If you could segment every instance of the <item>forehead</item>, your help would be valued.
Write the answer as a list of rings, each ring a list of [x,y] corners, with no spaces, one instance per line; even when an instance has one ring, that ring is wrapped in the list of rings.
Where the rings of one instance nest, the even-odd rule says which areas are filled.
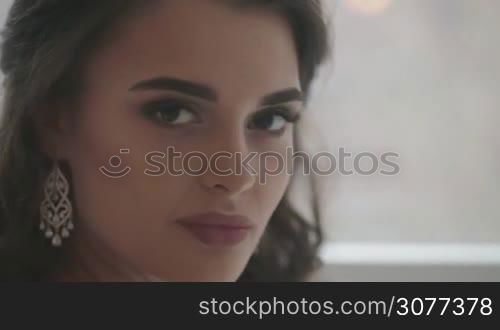
[[[106,45],[94,55],[89,64],[89,75],[93,83],[127,87],[138,81],[164,75],[205,83],[216,89],[222,99],[247,95],[261,96],[274,91],[292,87],[299,87],[298,66],[294,40],[291,30],[285,19],[272,12],[257,8],[233,8],[219,1],[209,0],[168,0],[160,3],[121,23],[113,33],[114,41]]]

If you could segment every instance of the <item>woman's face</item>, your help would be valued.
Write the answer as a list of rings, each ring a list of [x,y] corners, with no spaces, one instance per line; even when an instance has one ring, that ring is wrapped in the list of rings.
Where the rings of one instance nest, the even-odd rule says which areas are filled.
[[[108,257],[107,262],[123,265],[136,272],[168,281],[234,281],[239,277],[256,247],[269,219],[283,196],[289,181],[285,169],[277,175],[267,176],[264,185],[258,156],[248,163],[259,173],[255,176],[244,170],[237,174],[235,152],[244,158],[252,153],[273,152],[285,156],[286,148],[293,146],[293,125],[286,120],[296,115],[302,108],[296,51],[292,33],[285,20],[274,14],[256,9],[237,9],[218,1],[168,0],[122,23],[113,33],[114,38],[94,53],[85,69],[84,84],[78,111],[72,111],[58,146],[59,158],[68,162],[72,175],[73,203],[77,217],[72,239],[80,245],[92,245],[91,250]],[[208,159],[217,152],[226,152],[216,162],[218,174],[211,167],[204,173],[185,173],[202,169],[201,157],[192,157],[188,163],[181,158],[192,151],[200,152]],[[129,167],[131,172],[120,178],[113,178],[99,170],[104,165],[111,173]],[[122,162],[120,168],[113,168],[108,162],[113,155],[120,156]],[[275,157],[267,157],[266,168],[273,170],[279,165]],[[145,157],[150,152],[164,153],[166,158]],[[179,221],[191,216],[195,224],[188,224]],[[161,164],[174,169],[160,174]],[[129,149],[128,153],[119,154],[121,149]],[[178,154],[168,154],[168,148]]]

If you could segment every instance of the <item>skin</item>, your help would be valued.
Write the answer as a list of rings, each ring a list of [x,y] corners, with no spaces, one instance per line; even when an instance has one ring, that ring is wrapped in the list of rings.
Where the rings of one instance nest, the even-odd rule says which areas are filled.
[[[113,32],[113,40],[97,50],[90,58],[84,70],[84,87],[76,111],[63,111],[57,127],[47,134],[47,147],[53,158],[67,163],[70,169],[75,215],[75,229],[62,246],[69,251],[66,267],[54,277],[60,280],[151,281],[235,281],[240,276],[257,245],[273,212],[284,194],[290,178],[285,171],[267,178],[266,184],[259,184],[257,177],[248,173],[220,176],[209,171],[201,176],[175,175],[145,176],[145,155],[152,151],[166,152],[168,146],[179,152],[201,151],[208,156],[220,151],[243,153],[273,151],[284,155],[287,147],[293,146],[293,124],[285,122],[270,110],[285,107],[293,113],[301,112],[302,102],[293,98],[263,109],[261,102],[268,95],[285,90],[295,89],[300,91],[297,57],[292,33],[285,20],[273,13],[259,9],[237,9],[217,1],[195,0],[169,0],[122,22]],[[177,218],[210,211],[247,216],[254,226],[242,242],[233,246],[210,246],[202,243],[176,222]],[[168,77],[205,85],[212,89],[216,98],[209,100],[169,89],[132,89],[140,82],[159,77]],[[173,122],[166,123],[159,120],[162,116],[146,116],[142,110],[145,104],[158,99],[168,100],[174,98],[193,106],[196,114],[183,110]],[[121,156],[123,164],[133,169],[125,178],[115,179],[103,175],[98,169],[123,148],[130,148],[130,154]],[[256,114],[268,110],[269,129],[252,127]],[[234,162],[222,157],[217,164],[219,169],[230,170]],[[273,169],[276,165],[272,159],[265,165]],[[194,160],[192,168],[199,168]]]

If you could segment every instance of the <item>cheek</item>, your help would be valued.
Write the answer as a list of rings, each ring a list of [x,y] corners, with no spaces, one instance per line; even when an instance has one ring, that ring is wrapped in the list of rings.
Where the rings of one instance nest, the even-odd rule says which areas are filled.
[[[286,191],[290,181],[290,176],[285,173],[273,176],[268,176],[266,180],[256,183],[261,197],[260,199],[267,209],[273,211],[277,206],[279,202],[282,198]]]
[[[283,190],[283,186],[288,185],[290,174],[293,169],[291,161],[293,153],[293,129],[288,129],[284,134],[284,135],[278,138],[267,138],[257,141],[255,144],[258,155],[254,160],[252,165],[257,170],[259,177],[259,184],[265,184],[269,183],[276,185],[276,190]]]
[[[258,178],[254,188],[259,196],[256,207],[260,207],[262,213],[266,218],[270,217],[283,197],[290,183],[291,178],[292,164],[290,161],[292,152],[292,138],[281,140],[273,144],[269,143],[266,151],[260,152],[254,163],[258,172]]]
[[[112,107],[97,106],[97,101],[95,107],[86,107],[87,112],[78,119],[79,125],[68,143],[71,147],[68,159],[72,174],[73,199],[77,216],[75,226],[82,235],[90,235],[135,263],[149,265],[160,265],[157,260],[171,260],[177,264],[182,262],[183,253],[178,250],[185,243],[181,241],[183,236],[177,235],[168,224],[169,218],[190,210],[196,202],[193,201],[197,178],[185,175],[181,176],[162,175],[158,176],[146,175],[144,171],[152,168],[146,163],[145,155],[153,151],[165,152],[167,145],[175,141],[154,129],[135,113],[129,114],[114,112]],[[115,178],[105,175],[99,169],[104,166],[111,171],[118,172],[128,167],[130,171],[125,177]],[[113,168],[108,162],[113,155],[121,157],[121,167]],[[176,144],[182,149],[194,149],[192,140],[188,145]],[[122,148],[130,149],[130,154],[119,155]],[[176,163],[176,169],[182,164]]]
[[[85,227],[116,246],[120,246],[127,240],[136,240],[147,239],[149,230],[156,230],[160,223],[145,223],[144,214],[152,215],[148,219],[162,219],[157,210],[159,206],[163,205],[170,199],[174,198],[173,193],[165,188],[164,178],[159,179],[148,177],[144,174],[145,164],[144,156],[147,152],[159,150],[150,139],[140,132],[141,128],[134,119],[132,115],[119,114],[102,106],[86,107],[78,119],[79,126],[71,138],[71,150],[68,159],[72,175],[72,184],[75,207],[78,218],[83,220],[79,225]],[[121,159],[121,165],[117,167],[115,162],[110,165],[110,158]],[[128,149],[129,153],[121,154],[121,149]],[[119,177],[121,173],[128,173],[123,177]],[[105,169],[107,174],[103,173]]]
[[[265,183],[261,182],[257,182],[254,188],[255,196],[248,204],[248,208],[254,212],[259,212],[253,215],[263,223],[259,236],[262,236],[272,216],[283,197],[290,182],[290,177],[284,173],[279,175],[268,177]]]

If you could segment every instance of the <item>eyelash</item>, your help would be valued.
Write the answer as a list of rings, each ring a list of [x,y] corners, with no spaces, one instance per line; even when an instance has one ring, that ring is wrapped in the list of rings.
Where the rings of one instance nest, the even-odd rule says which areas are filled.
[[[149,118],[162,126],[171,127],[177,127],[183,124],[172,124],[166,123],[155,116],[162,111],[181,110],[183,109],[190,112],[193,116],[197,117],[199,122],[199,116],[197,111],[192,109],[197,107],[189,102],[176,99],[161,99],[157,100],[151,101],[141,107],[141,112],[145,114]],[[271,107],[265,108],[253,115],[251,120],[247,127],[251,129],[260,130],[251,122],[256,120],[271,116],[280,116],[288,123],[294,124],[301,119],[301,114],[287,106],[277,106],[275,107]],[[286,127],[285,125],[282,130],[274,131],[266,131],[272,135],[281,135]]]
[[[278,107],[272,108],[267,108],[259,111],[251,120],[261,119],[263,117],[276,116],[280,116],[288,123],[294,124],[299,121],[301,117],[299,113],[285,106]],[[274,131],[268,131],[269,134],[276,135],[281,135],[286,127],[285,125],[282,130]],[[253,128],[251,123],[249,123],[248,127]]]
[[[198,112],[192,109],[197,107],[188,102],[175,99],[161,99],[149,102],[142,106],[141,110],[147,117],[163,126],[171,127],[175,127],[181,124],[172,124],[166,123],[162,121],[155,116],[162,111],[168,112],[174,110],[185,110],[189,112],[194,116],[198,118],[198,122],[199,120]]]

